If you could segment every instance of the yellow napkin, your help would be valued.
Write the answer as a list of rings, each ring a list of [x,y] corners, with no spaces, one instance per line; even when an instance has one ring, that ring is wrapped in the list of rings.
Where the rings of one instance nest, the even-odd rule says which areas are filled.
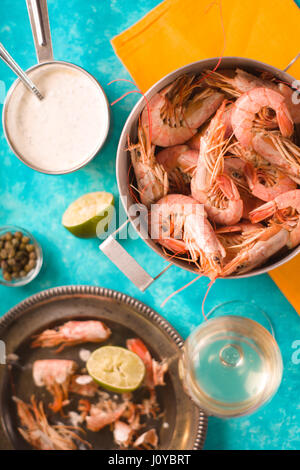
[[[130,73],[140,90],[145,91],[158,80],[170,72],[186,64],[206,58],[220,56],[242,56],[266,62],[281,69],[285,68],[300,50],[299,40],[300,10],[293,0],[175,0],[165,0],[133,26],[113,39],[112,44],[116,53]],[[300,255],[293,260],[269,274],[295,308],[300,314],[300,287],[297,279],[300,272]],[[289,70],[290,74],[300,80],[300,58]]]

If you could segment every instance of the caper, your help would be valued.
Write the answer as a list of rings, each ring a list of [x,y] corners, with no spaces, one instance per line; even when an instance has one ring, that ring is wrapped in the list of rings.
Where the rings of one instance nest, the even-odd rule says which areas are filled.
[[[9,258],[7,261],[7,265],[10,266],[16,266],[17,264],[17,262],[15,258]]]
[[[26,250],[29,252],[31,252],[35,250],[35,246],[31,244],[27,244],[26,246]]]
[[[20,251],[21,250],[25,250],[26,248],[26,244],[22,242],[21,242],[19,246]]]
[[[35,260],[29,260],[29,263],[28,261],[27,266],[31,269],[33,269],[34,268],[36,264]]]
[[[17,258],[15,259],[22,260],[20,259],[26,258],[27,260],[28,255],[26,251],[25,250],[21,250],[17,252],[15,256]]]
[[[12,278],[11,274],[6,271],[6,272],[3,273],[3,277],[7,282],[8,280],[8,282],[12,280]]]
[[[4,272],[6,270],[8,265],[7,261],[3,260],[1,262],[1,268]]]
[[[13,237],[13,236],[11,232],[7,232],[5,235],[5,240],[10,241]]]
[[[7,259],[8,255],[7,250],[3,249],[0,251],[0,257],[3,259]]]
[[[24,267],[24,271],[27,273],[33,269],[28,265],[30,264],[26,264]]]
[[[19,272],[20,277],[25,277],[27,275],[26,271],[22,270]]]
[[[37,252],[33,251],[29,254],[29,259],[36,259],[37,257],[36,253]]]
[[[11,241],[12,244],[14,248],[17,248],[19,245],[20,244],[19,239],[15,238],[14,237]]]
[[[13,248],[13,246],[11,242],[12,241],[6,241],[4,245],[4,248],[7,250],[11,250],[9,249]]]
[[[18,272],[22,269],[21,268],[20,264],[17,263],[11,266],[11,271],[14,272]]]
[[[28,244],[30,242],[30,238],[27,236],[23,236],[21,240],[23,244]]]
[[[16,253],[15,249],[13,248],[11,248],[8,252],[8,258],[12,258],[15,257]]]
[[[21,240],[23,236],[22,232],[18,231],[16,233],[15,231],[14,237],[20,240],[20,238]]]

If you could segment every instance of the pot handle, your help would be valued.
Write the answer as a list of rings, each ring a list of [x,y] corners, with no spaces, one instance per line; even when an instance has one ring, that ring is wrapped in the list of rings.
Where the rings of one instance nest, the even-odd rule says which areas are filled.
[[[300,58],[300,53],[298,53],[292,60],[283,70],[285,72],[287,72],[290,67]]]
[[[51,61],[53,61],[53,54],[51,37],[49,21],[47,4],[47,0],[26,0],[31,27],[36,51],[38,62],[41,63]]]
[[[120,244],[113,236],[120,231],[124,226],[128,224],[129,220],[128,220],[123,224],[112,234],[107,237],[106,240],[99,245],[99,249],[118,267],[120,271],[128,277],[131,281],[137,287],[143,292],[168,269],[171,267],[171,263],[164,268],[158,275],[153,278],[140,266],[137,262]]]

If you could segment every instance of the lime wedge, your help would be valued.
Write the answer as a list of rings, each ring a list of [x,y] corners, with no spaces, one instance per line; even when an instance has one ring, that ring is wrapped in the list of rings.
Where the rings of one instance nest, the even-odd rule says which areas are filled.
[[[106,389],[119,393],[131,392],[139,387],[143,380],[145,373],[145,365],[138,355],[122,347],[112,346],[103,346],[94,351],[89,358],[86,365],[89,375],[100,385]]]
[[[82,196],[70,204],[63,215],[62,220],[62,225],[75,236],[83,238],[90,238],[99,236],[107,230],[113,215],[114,207],[114,199],[112,194],[105,192],[92,192]]]

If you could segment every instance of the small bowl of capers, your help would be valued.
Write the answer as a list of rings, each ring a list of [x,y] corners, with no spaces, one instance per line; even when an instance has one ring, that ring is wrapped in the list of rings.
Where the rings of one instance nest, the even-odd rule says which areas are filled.
[[[20,227],[12,225],[9,225],[0,227],[0,284],[14,287],[26,285],[36,277],[40,271],[43,261],[43,256],[41,247],[34,237],[26,230]]]

